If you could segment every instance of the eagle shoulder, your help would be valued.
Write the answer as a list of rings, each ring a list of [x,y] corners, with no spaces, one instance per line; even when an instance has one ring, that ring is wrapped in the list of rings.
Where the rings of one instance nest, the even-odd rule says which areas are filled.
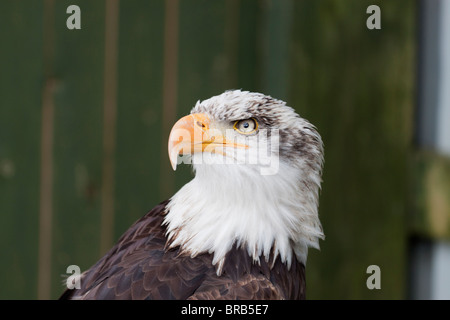
[[[82,275],[80,289],[67,289],[59,299],[134,299],[138,300],[149,299],[180,299],[295,299],[304,298],[304,268],[302,264],[294,264],[289,271],[278,257],[272,267],[263,259],[256,265],[246,251],[235,247],[227,254],[221,276],[217,275],[215,267],[212,263],[213,255],[205,252],[192,258],[177,248],[167,249],[166,229],[163,225],[164,214],[168,201],[163,201],[129,228],[110,251],[93,266]]]

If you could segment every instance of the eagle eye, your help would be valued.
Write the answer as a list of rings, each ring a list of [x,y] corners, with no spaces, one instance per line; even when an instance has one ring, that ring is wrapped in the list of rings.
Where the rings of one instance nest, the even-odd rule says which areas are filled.
[[[258,125],[257,121],[253,118],[249,118],[251,119],[239,120],[234,123],[234,124],[233,128],[237,131],[242,134],[249,134],[253,133],[258,129]]]

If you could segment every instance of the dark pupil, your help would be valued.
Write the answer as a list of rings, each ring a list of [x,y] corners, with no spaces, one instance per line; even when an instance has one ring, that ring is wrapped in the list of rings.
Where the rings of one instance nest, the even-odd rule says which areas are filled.
[[[246,130],[249,126],[249,123],[247,122],[246,121],[243,125],[243,126]]]

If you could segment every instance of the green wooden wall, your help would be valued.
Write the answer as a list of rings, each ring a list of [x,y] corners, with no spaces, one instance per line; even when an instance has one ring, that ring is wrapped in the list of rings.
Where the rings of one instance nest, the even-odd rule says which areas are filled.
[[[28,0],[0,2],[0,229],[1,256],[0,269],[0,299],[56,299],[64,289],[62,282],[67,266],[75,263],[83,270],[91,266],[133,222],[155,205],[172,194],[191,178],[191,169],[184,165],[172,173],[166,152],[168,132],[177,118],[189,112],[195,102],[234,88],[264,92],[284,100],[317,126],[323,137],[326,152],[320,213],[326,235],[321,251],[311,251],[307,267],[308,299],[400,299],[406,297],[406,261],[408,229],[408,188],[414,90],[415,40],[415,1],[316,0],[179,0],[105,0]],[[372,3],[381,7],[382,30],[368,30],[366,9]],[[381,290],[368,290],[366,268],[373,263],[381,267]],[[74,3],[81,8],[81,30],[68,30],[66,8]]]
[[[323,137],[326,152],[320,213],[326,236],[321,252],[311,252],[307,268],[310,297],[318,298],[393,299],[405,298],[407,271],[407,206],[414,99],[415,27],[413,1],[308,1],[296,3],[296,18],[292,34],[294,38],[291,57],[290,103],[298,108],[299,112],[316,124]],[[381,9],[381,30],[367,30],[365,25],[368,15],[361,14],[371,4],[378,4]],[[366,286],[366,268],[373,264],[381,268],[381,290],[368,290]]]

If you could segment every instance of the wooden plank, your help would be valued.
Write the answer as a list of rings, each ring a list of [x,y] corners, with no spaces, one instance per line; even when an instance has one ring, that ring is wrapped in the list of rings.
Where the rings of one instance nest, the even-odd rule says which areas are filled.
[[[161,137],[163,66],[163,33],[164,1],[142,1],[121,1],[120,8],[119,49],[119,76],[116,165],[115,226],[114,230],[116,239],[135,221],[162,200],[159,190],[160,182],[160,162],[162,145],[167,145],[167,141]]]
[[[57,298],[65,288],[61,282],[68,266],[74,264],[85,270],[98,260],[99,256],[102,167],[103,149],[102,145],[104,73],[105,5],[104,1],[66,1],[61,0],[54,3],[55,20],[54,27],[55,34],[54,73],[56,84],[54,99],[55,108],[54,161],[54,172],[53,209],[54,213],[53,228],[52,285],[52,297]],[[81,30],[70,30],[66,28],[66,10],[69,5],[78,5],[81,10]]]
[[[406,297],[406,214],[408,190],[408,159],[412,124],[414,72],[414,1],[322,1],[294,1],[293,14],[295,18],[292,33],[289,104],[297,109],[299,113],[317,126],[325,144],[325,164],[320,204],[320,214],[327,240],[321,242],[321,251],[311,250],[307,270],[308,297],[314,299],[398,299]],[[382,30],[367,30],[366,25],[366,9],[372,3],[381,7]],[[370,290],[366,287],[367,267],[374,264],[381,268],[381,290]]]
[[[263,14],[262,1],[258,0],[240,0],[237,18],[239,27],[238,34],[233,35],[237,42],[237,63],[228,65],[231,70],[236,69],[237,77],[237,83],[227,89],[239,89],[258,92],[263,92],[263,83],[261,66],[263,62],[263,48],[261,39],[264,35],[262,30],[263,20],[262,22]],[[227,24],[226,29],[231,28]],[[231,24],[234,22],[231,19]]]
[[[115,161],[116,139],[117,105],[117,71],[118,49],[119,0],[111,0],[105,2],[105,22],[104,67],[103,82],[104,86],[103,95],[103,121],[102,144],[103,148],[102,171],[101,196],[101,217],[100,248],[100,254],[104,254],[113,246],[114,242],[113,238],[115,201]]]
[[[53,0],[45,0],[43,8],[43,46],[44,82],[42,92],[41,138],[40,163],[40,187],[39,228],[38,273],[38,292],[38,299],[49,299],[51,295],[51,286],[52,270],[51,266],[52,258],[52,238],[53,216],[53,149],[54,127],[54,101],[55,81],[53,77],[54,41],[54,32],[53,28],[54,20],[54,4]]]
[[[430,152],[421,152],[416,154],[413,165],[413,184],[414,188],[411,191],[411,223],[410,227],[413,234],[423,237],[437,239],[446,240],[450,239],[450,158]]]
[[[169,136],[172,125],[177,121],[176,116],[178,97],[178,68],[179,52],[178,48],[179,42],[179,0],[173,0],[169,1],[165,1],[163,39],[164,44],[163,55],[163,87],[161,127],[162,140]],[[159,184],[160,188],[159,193],[161,197],[166,198],[172,196],[174,185],[172,170],[167,161],[167,144],[161,142],[160,167],[160,180]]]
[[[43,57],[42,37],[43,21],[42,15],[43,7],[42,1],[25,2],[17,1],[1,1],[0,6],[0,39],[1,45],[0,62],[0,238],[3,262],[0,266],[0,282],[2,286],[0,293],[0,299],[35,299],[37,295],[38,235],[39,215],[39,178],[41,121]]]
[[[202,100],[221,93],[229,88],[227,80],[227,59],[225,45],[225,1],[189,0],[180,2],[179,31],[179,61],[177,118],[188,114],[198,100]],[[177,166],[175,177],[175,190],[177,190],[192,178],[191,166],[186,165]]]
[[[267,0],[261,2],[262,4],[260,33],[258,46],[261,52],[261,71],[262,69],[261,84],[262,92],[282,100],[286,100],[288,96],[289,76],[289,49],[292,23],[293,17],[292,12],[293,4],[293,0]]]

